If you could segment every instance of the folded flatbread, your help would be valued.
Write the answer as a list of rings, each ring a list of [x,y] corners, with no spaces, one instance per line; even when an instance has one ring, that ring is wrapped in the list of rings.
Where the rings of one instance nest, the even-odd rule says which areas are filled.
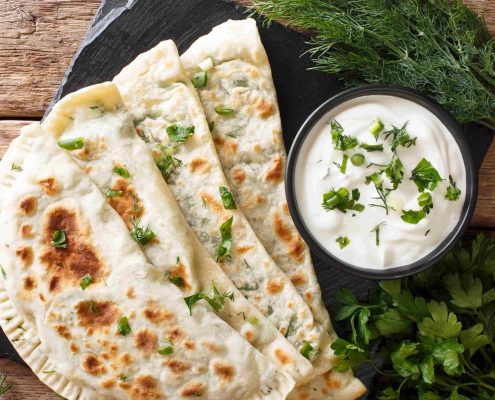
[[[222,189],[230,194],[198,96],[182,67],[175,45],[170,41],[165,41],[138,57],[118,75],[114,79],[133,118],[137,130],[150,149],[186,219],[211,256],[215,257],[227,275],[250,302],[256,306],[270,322],[280,330],[294,346],[313,362],[316,372],[324,372],[331,368],[336,359],[330,345],[330,337],[326,329],[314,320],[310,309],[286,275],[281,271],[262,245],[241,211],[227,205],[221,194]],[[235,153],[236,149],[234,142],[231,151]]]
[[[2,264],[0,323],[11,340],[38,376],[65,397],[72,399],[162,399],[199,397],[213,399],[243,398],[284,399],[294,382],[212,312],[209,305],[197,303],[190,314],[180,290],[165,277],[162,270],[148,263],[138,245],[131,239],[123,221],[109,205],[100,191],[40,127],[35,125],[27,128],[11,145],[0,166],[0,222],[2,229],[0,260]],[[13,163],[19,168],[10,169]]]
[[[258,237],[277,264],[287,275],[311,308],[315,320],[327,328],[333,339],[336,335],[330,322],[328,313],[321,299],[321,293],[308,248],[299,235],[290,216],[285,195],[284,179],[286,155],[283,140],[279,110],[269,62],[254,20],[248,19],[237,21],[229,21],[214,28],[209,34],[198,39],[180,58],[191,80],[200,71],[206,60],[211,60],[207,72],[207,84],[198,91],[206,116],[211,126],[215,145],[223,170],[237,202]],[[299,397],[294,393],[291,398],[305,398],[304,393],[310,393],[314,396],[327,396],[331,391],[333,398],[349,399],[359,397],[366,389],[358,380],[333,372],[320,378],[309,387],[299,390]],[[219,107],[233,108],[234,113],[226,118],[214,111]]]
[[[150,262],[164,272],[170,281],[174,283],[187,295],[211,291],[212,285],[221,293],[233,293],[233,300],[226,300],[224,308],[218,311],[218,315],[237,331],[268,358],[285,370],[299,382],[307,380],[313,373],[311,363],[306,359],[265,319],[261,313],[242,296],[222,270],[206,252],[188,225],[145,144],[137,135],[129,114],[114,83],[104,83],[86,88],[66,96],[56,105],[43,124],[46,130],[58,140],[62,142],[77,138],[84,140],[84,146],[80,149],[67,151],[73,160],[85,171],[107,197],[107,201],[120,215],[133,235],[140,228],[153,233],[154,237],[147,242],[140,240],[141,247]]]

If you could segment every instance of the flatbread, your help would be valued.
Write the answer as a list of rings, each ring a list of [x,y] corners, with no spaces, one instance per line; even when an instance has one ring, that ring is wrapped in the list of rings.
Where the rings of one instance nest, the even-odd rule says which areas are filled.
[[[285,195],[284,179],[286,158],[279,110],[269,62],[254,20],[248,19],[237,21],[228,21],[216,27],[208,34],[199,39],[180,57],[190,79],[200,70],[199,64],[210,57],[216,65],[207,71],[208,81],[206,87],[197,89],[209,123],[215,125],[212,134],[223,170],[236,199],[260,240],[278,265],[287,275],[310,307],[316,321],[326,328],[332,337],[336,338],[328,313],[321,299],[321,293],[308,248],[299,235],[290,216]],[[330,395],[334,398],[349,399],[359,397],[366,389],[358,380],[336,372],[332,372],[321,377],[297,393],[291,394],[290,398],[305,398],[304,393],[312,393],[315,398]],[[214,111],[217,106],[232,107],[236,112],[226,119]],[[238,149],[235,153],[228,150],[233,145]],[[262,195],[265,201],[255,201]]]
[[[211,290],[212,282],[221,293],[233,293],[234,301],[226,301],[224,309],[218,312],[219,316],[237,331],[266,356],[300,382],[307,380],[314,373],[311,364],[264,318],[262,314],[243,297],[221,269],[206,252],[187,224],[172,194],[163,179],[148,148],[136,134],[129,114],[114,83],[104,83],[83,89],[67,96],[58,103],[42,125],[59,141],[77,137],[84,138],[84,148],[67,153],[89,176],[103,194],[110,190],[122,190],[122,195],[108,198],[109,204],[120,214],[129,229],[133,229],[132,222],[135,198],[138,202],[140,226],[150,228],[157,237],[141,247],[149,261],[171,277],[183,280],[179,286],[186,296],[200,291],[207,292]],[[129,177],[124,177],[113,171],[115,167],[125,168]]]
[[[211,256],[215,258],[221,241],[220,226],[233,217],[230,256],[222,258],[219,263],[227,275],[250,302],[255,305],[272,324],[277,327],[299,351],[310,345],[313,350],[310,355],[316,373],[326,372],[337,360],[330,346],[330,336],[324,327],[314,321],[311,311],[287,277],[278,267],[258,239],[240,209],[225,210],[219,191],[220,187],[229,187],[223,174],[199,99],[181,64],[175,45],[170,41],[165,41],[138,57],[118,75],[114,79],[133,118],[137,131],[147,143],[159,165],[164,156],[164,150],[174,146],[173,157],[180,161],[172,173],[166,174],[168,184],[189,224]],[[181,144],[172,143],[167,130],[178,126],[182,129],[194,129],[194,133]],[[236,148],[232,146],[231,151],[235,152]]]
[[[0,322],[11,340],[18,343],[25,335],[32,345],[31,356],[23,353],[33,369],[43,381],[46,375],[54,375],[53,385],[60,394],[71,399],[127,398],[144,399],[186,398],[199,396],[210,399],[244,398],[283,399],[294,383],[292,379],[282,372],[202,303],[195,304],[191,316],[184,302],[183,293],[165,278],[162,270],[148,263],[136,243],[131,239],[123,221],[108,204],[99,190],[39,126],[33,125],[24,129],[20,137],[11,144],[7,156],[0,165],[0,204],[2,285],[14,308],[7,310],[2,300]],[[14,337],[6,317],[10,311],[21,321],[23,336]],[[82,278],[88,274],[93,278],[91,284],[84,289],[80,286]],[[65,237],[62,242],[52,235],[58,230],[64,230]],[[170,354],[158,354],[162,346],[172,347]],[[9,171],[6,162],[14,163],[22,169]],[[54,247],[53,240],[61,245],[65,243],[68,247]],[[122,319],[123,315],[128,318],[128,327]],[[42,370],[46,366],[54,370]]]

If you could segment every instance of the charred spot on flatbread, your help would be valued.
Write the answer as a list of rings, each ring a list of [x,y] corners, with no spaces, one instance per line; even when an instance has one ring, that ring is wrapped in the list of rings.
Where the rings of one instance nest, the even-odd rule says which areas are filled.
[[[245,172],[242,168],[238,167],[234,167],[231,171],[232,177],[234,181],[237,185],[241,185],[244,181],[246,177],[246,173]]]
[[[21,245],[16,248],[16,255],[23,268],[27,268],[31,265],[33,261],[34,255],[32,248],[28,245]]]
[[[271,115],[272,115],[274,111],[274,107],[272,103],[268,100],[261,98],[263,97],[258,97],[255,102],[254,105],[257,115],[262,118],[266,118]]]
[[[206,390],[206,384],[202,382],[190,382],[183,386],[180,392],[180,395],[184,397],[200,397],[204,395]]]
[[[19,232],[21,237],[27,239],[32,237],[33,235],[33,229],[32,225],[26,223],[22,223]]]
[[[143,316],[150,322],[156,325],[171,321],[174,317],[174,313],[168,310],[164,309],[160,309],[156,302],[149,302],[147,306],[143,311]]]
[[[205,340],[201,342],[201,346],[210,352],[216,354],[223,352],[224,348],[221,344],[210,341],[207,341]]]
[[[271,161],[267,171],[264,177],[264,181],[271,183],[276,183],[280,182],[283,178],[283,160],[281,156],[275,156]]]
[[[59,185],[56,179],[52,177],[47,177],[47,178],[39,180],[38,182],[42,187],[43,192],[47,195],[52,196],[58,193],[59,191]]]
[[[129,230],[132,226],[133,219],[139,219],[143,213],[143,207],[135,192],[134,187],[126,179],[120,178],[112,185],[111,189],[115,191],[122,191],[122,195],[111,197],[109,200],[111,207],[119,214],[126,224]]]
[[[232,381],[234,377],[235,373],[235,367],[225,362],[223,362],[217,361],[212,364],[213,373],[218,376],[221,380],[228,382]]]
[[[58,334],[62,337],[68,340],[71,338],[71,332],[69,328],[67,326],[58,324],[60,325],[55,325],[55,329]]]
[[[211,165],[206,159],[197,157],[199,158],[195,158],[190,161],[189,166],[190,171],[194,173],[198,172],[199,173],[204,173],[202,174],[209,172],[211,168]]]
[[[105,271],[105,267],[95,248],[89,242],[89,235],[87,231],[83,229],[78,219],[76,212],[60,206],[57,206],[47,211],[43,217],[43,236],[42,241],[43,245],[40,260],[45,266],[50,276],[50,291],[60,290],[65,285],[79,285],[80,279],[87,274],[91,275],[93,282],[96,282],[104,276]],[[51,243],[54,232],[60,230],[65,233],[67,248],[63,248],[53,247]]]
[[[272,222],[275,233],[283,242],[289,254],[295,261],[299,262],[303,261],[306,248],[305,244],[299,235],[286,224],[283,221],[281,216],[279,212],[274,212],[272,218]]]
[[[156,352],[158,348],[158,339],[155,333],[147,328],[143,328],[134,334],[134,343],[136,347],[144,356],[148,357],[152,354]]]
[[[80,326],[87,328],[100,329],[111,326],[115,324],[120,314],[120,310],[118,309],[117,305],[110,301],[102,301],[92,300],[90,301],[84,301],[77,304],[75,308],[78,318],[78,322]]]
[[[105,374],[107,370],[103,363],[103,361],[98,357],[92,354],[87,354],[83,356],[81,363],[81,368],[89,374],[95,376],[99,376]]]
[[[267,283],[267,284],[266,288],[268,293],[272,294],[272,295],[280,293],[284,287],[284,283],[282,282],[278,279],[270,279]]]
[[[136,378],[130,387],[130,396],[132,400],[160,400],[164,398],[159,388],[157,380],[153,377],[149,375],[142,375],[136,377]]]
[[[290,277],[290,279],[294,286],[305,285],[308,281],[308,279],[306,273],[303,269],[299,269],[293,273]]]
[[[30,195],[30,196],[25,197],[21,200],[19,204],[19,208],[22,214],[26,216],[28,216],[34,214],[37,208],[37,198],[34,196]]]
[[[275,350],[275,356],[279,362],[283,365],[287,365],[291,363],[292,361],[292,360],[289,354],[288,354],[283,350],[278,348],[278,349]]]
[[[219,147],[222,154],[226,156],[231,156],[236,154],[237,153],[238,145],[235,141],[231,140],[226,140],[222,138],[218,137],[214,138],[214,143]]]
[[[27,275],[23,277],[23,286],[24,290],[29,291],[31,291],[37,288],[38,285],[36,277],[33,275]]]
[[[191,365],[187,362],[180,360],[176,358],[172,358],[163,361],[162,364],[163,365],[169,369],[174,375],[179,376],[183,375],[186,372],[190,369]]]

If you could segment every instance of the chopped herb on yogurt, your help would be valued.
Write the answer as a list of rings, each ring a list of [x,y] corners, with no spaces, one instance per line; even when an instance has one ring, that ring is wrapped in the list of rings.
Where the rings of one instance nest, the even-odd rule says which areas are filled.
[[[384,125],[380,118],[376,118],[372,123],[370,127],[370,132],[375,138],[377,140],[380,133],[384,128]]]
[[[445,193],[445,198],[450,201],[455,201],[459,199],[461,194],[461,190],[457,187],[456,183],[453,179],[451,175],[449,175],[449,185],[447,188],[446,195]]]
[[[407,210],[409,211],[402,210],[402,212],[401,219],[405,222],[411,224],[418,224],[422,219],[426,217],[427,213],[424,209],[416,211],[412,210]]]
[[[333,144],[335,150],[346,151],[352,149],[358,145],[358,141],[357,138],[349,136],[343,134],[344,130],[337,120],[332,120],[330,124],[330,131]]]
[[[373,144],[375,145],[365,143],[361,143],[358,147],[362,148],[368,152],[383,151],[383,144]]]
[[[404,126],[399,128],[395,126],[392,126],[392,129],[384,133],[385,139],[388,139],[388,137],[392,136],[391,149],[394,153],[399,146],[407,148],[411,147],[411,146],[415,145],[417,137],[411,137],[407,130],[408,121],[402,125]]]
[[[328,211],[336,209],[344,213],[348,210],[353,210],[361,212],[365,209],[364,205],[355,202],[360,198],[355,199],[350,197],[350,193],[348,189],[344,187],[342,187],[337,190],[331,190],[323,195],[323,200],[322,205],[324,209]],[[353,191],[353,197],[355,197],[354,193],[357,193]]]
[[[351,163],[355,166],[362,166],[365,162],[366,160],[364,155],[358,153],[351,156]]]
[[[441,177],[438,172],[429,161],[423,158],[412,171],[412,174],[410,179],[414,181],[419,191],[422,192],[426,189],[430,191],[433,191],[443,179]]]
[[[339,245],[340,249],[344,249],[346,246],[350,244],[350,239],[346,236],[339,236],[336,240],[336,241]]]

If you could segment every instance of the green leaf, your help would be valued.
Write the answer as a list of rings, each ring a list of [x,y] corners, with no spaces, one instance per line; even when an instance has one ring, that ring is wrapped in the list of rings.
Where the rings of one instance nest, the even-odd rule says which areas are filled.
[[[415,210],[402,210],[402,212],[401,219],[405,222],[411,224],[418,224],[422,219],[426,217],[427,213],[423,210],[413,211]]]
[[[87,275],[84,275],[80,282],[80,285],[83,291],[89,286],[93,283],[93,280],[91,275],[89,274],[85,274]]]
[[[346,236],[341,236],[337,238],[336,241],[339,245],[340,249],[344,249],[346,246],[350,244],[350,239]]]
[[[232,194],[226,187],[222,186],[219,189],[220,194],[223,204],[223,205],[226,210],[230,210],[237,209],[236,203]]]
[[[120,318],[119,319],[117,325],[117,332],[122,336],[126,336],[131,332],[131,328],[129,324],[128,319],[128,318],[124,316]]]
[[[115,166],[112,170],[112,172],[121,176],[125,178],[129,178],[130,176],[130,174],[126,167],[121,167]]]
[[[62,230],[55,230],[52,235],[52,237],[51,246],[57,248],[66,248],[69,246],[68,245],[65,232]]]
[[[391,387],[388,387],[382,391],[377,397],[378,400],[393,400],[400,399],[400,393],[401,392],[397,391]]]
[[[397,297],[401,292],[401,279],[392,279],[394,280],[380,281],[379,284],[380,288],[390,295],[393,298]]]
[[[64,140],[60,140],[57,142],[60,147],[69,151],[78,150],[83,148],[85,144],[85,139],[82,137],[78,137],[76,138],[66,139]]]
[[[208,75],[206,71],[199,71],[201,72],[197,72],[193,75],[192,82],[194,87],[197,88],[201,88],[206,87],[208,80]]]
[[[105,195],[107,198],[120,197],[123,195],[123,190],[113,190],[109,188],[108,188],[105,193]]]
[[[384,313],[378,316],[375,322],[375,325],[379,333],[384,336],[388,336],[399,333],[404,333],[410,331],[412,325],[410,321],[404,317],[395,309],[389,309]]]
[[[167,341],[167,344],[158,350],[157,353],[161,355],[169,355],[173,353],[174,351],[174,347],[172,342],[171,341]]]
[[[471,357],[482,347],[486,345],[490,344],[490,340],[483,332],[483,323],[479,323],[474,325],[470,328],[462,331],[459,336],[461,342],[465,349],[469,351]]]
[[[438,172],[429,161],[424,158],[423,157],[414,169],[413,169],[411,177],[420,192],[422,192],[426,189],[430,191],[434,190],[442,180]]]
[[[185,143],[190,136],[194,134],[195,127],[191,126],[187,127],[178,125],[175,123],[166,128],[167,134],[172,142],[180,144]]]
[[[495,301],[495,289],[493,288],[491,288],[483,294],[482,299],[482,304],[485,305],[493,301]]]
[[[461,190],[457,187],[456,183],[453,179],[451,175],[449,175],[449,185],[446,192],[445,197],[447,199],[450,201],[455,201],[459,199],[461,194]]]
[[[338,305],[334,307],[333,308],[333,315],[335,319],[335,320],[340,321],[349,318],[353,313],[361,308],[361,306],[356,304],[354,305]]]
[[[230,116],[234,114],[234,109],[229,107],[221,107],[217,106],[216,108],[215,106],[215,112],[220,115],[225,116]]]
[[[433,300],[426,305],[431,314],[431,318],[424,318],[422,321],[418,322],[418,329],[422,335],[446,339],[458,337],[463,325],[457,319],[455,313],[449,312],[445,303],[443,302],[437,302]]]
[[[421,207],[428,207],[432,206],[432,198],[431,193],[427,192],[422,192],[418,197],[418,205]]]
[[[147,225],[146,229],[141,226],[139,221],[132,221],[133,226],[130,232],[130,235],[132,239],[141,245],[145,245],[147,244],[156,237],[156,235]]]
[[[460,356],[464,351],[464,346],[456,341],[458,340],[449,339],[438,343],[434,346],[432,354],[434,359],[443,366],[444,371],[449,375],[458,375],[463,373],[464,369],[461,364]]]
[[[392,184],[394,189],[397,189],[398,186],[402,181],[404,174],[404,167],[401,161],[398,156],[394,153],[390,162],[385,167],[382,171],[386,174]]]
[[[348,210],[351,210],[361,212],[364,210],[364,205],[358,203],[354,200],[350,198],[350,193],[348,189],[344,187],[342,187],[337,190],[333,190],[333,189],[328,192],[323,194],[323,198],[322,207],[328,211],[336,209],[344,213]]]
[[[211,298],[206,292],[201,291],[190,296],[183,298],[188,308],[191,316],[192,314],[192,308],[198,301],[203,300],[207,301],[210,306],[216,311],[220,311],[223,310],[225,301],[227,299],[234,300],[234,294],[230,292],[220,293],[212,282],[211,294]]]
[[[419,367],[423,381],[429,384],[433,383],[435,379],[434,360],[432,355],[428,353],[421,361],[419,365]]]
[[[184,280],[181,276],[175,275],[171,275],[173,274],[169,271],[165,273],[165,276],[170,282],[178,287],[183,287],[184,285]]]
[[[362,308],[357,314],[357,327],[358,337],[359,343],[362,343],[368,346],[371,335],[371,331],[367,325],[371,314],[370,311],[366,308]]]
[[[392,352],[390,357],[394,368],[400,376],[404,377],[408,377],[419,373],[419,369],[417,364],[412,361],[406,359],[409,357],[418,354],[418,344],[408,341],[403,341],[396,350]]]
[[[481,281],[479,278],[473,278],[472,274],[463,274],[461,279],[457,272],[454,274],[448,274],[445,278],[445,285],[449,292],[452,298],[452,303],[462,308],[477,310],[482,304],[483,289]]]
[[[218,262],[222,261],[225,257],[230,256],[230,251],[232,244],[232,230],[233,216],[232,216],[224,222],[220,227],[221,242],[218,247],[216,253],[216,261]]]
[[[365,143],[361,143],[358,147],[362,148],[368,152],[383,151],[383,145],[381,144],[373,144],[375,145]]]
[[[411,146],[415,145],[417,137],[412,138],[407,131],[408,121],[403,126],[399,128],[394,125],[391,130],[384,132],[385,139],[392,135],[391,150],[395,153],[397,148],[400,146],[407,148],[411,147]]]
[[[334,369],[339,372],[345,372],[354,366],[356,366],[367,360],[367,356],[365,350],[356,345],[349,342],[341,338],[337,338],[332,344],[331,347],[334,351],[336,355],[343,358],[335,365]]]
[[[309,342],[304,342],[300,349],[300,354],[304,356],[306,359],[310,360],[315,356],[316,352],[317,352]]]
[[[375,138],[377,141],[380,132],[383,130],[384,126],[384,125],[380,118],[376,118],[372,123],[370,127],[370,132]]]
[[[160,155],[155,161],[157,166],[161,172],[163,177],[167,181],[174,172],[183,164],[181,160],[172,156],[178,151],[177,147],[173,146],[169,146],[157,145],[157,149],[160,151]]]
[[[332,120],[330,124],[330,132],[334,149],[337,150],[344,151],[349,150],[357,146],[358,142],[357,138],[349,136],[343,134],[343,128],[336,120]]]
[[[353,292],[346,288],[341,288],[337,293],[335,296],[336,301],[345,305],[350,305],[359,304],[359,302],[357,298],[353,293]]]
[[[365,160],[365,159],[364,155],[360,154],[355,154],[351,156],[351,163],[355,166],[361,166],[364,164]]]
[[[447,400],[471,400],[470,398],[462,395],[458,393],[458,391],[457,387],[453,389],[450,395]]]

